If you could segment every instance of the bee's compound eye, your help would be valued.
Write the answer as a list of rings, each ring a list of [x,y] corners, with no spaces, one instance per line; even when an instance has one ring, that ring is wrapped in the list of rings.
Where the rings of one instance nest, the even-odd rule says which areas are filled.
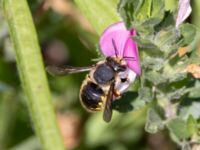
[[[127,81],[127,78],[121,78],[121,82],[123,83]]]
[[[80,96],[82,103],[86,109],[90,110],[91,111],[101,111],[103,103],[102,98],[102,97],[104,94],[103,90],[96,84],[91,82],[89,82],[84,86],[83,87],[81,91]]]

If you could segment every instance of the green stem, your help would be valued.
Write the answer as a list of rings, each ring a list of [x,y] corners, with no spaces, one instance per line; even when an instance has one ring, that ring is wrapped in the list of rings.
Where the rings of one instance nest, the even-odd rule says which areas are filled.
[[[200,33],[199,35],[200,29],[200,19],[199,21],[200,15],[200,1],[198,0],[194,0],[190,2],[192,2],[192,12],[191,16],[192,20],[191,18],[191,23],[197,26],[198,28],[198,32],[196,37],[192,45],[191,46],[198,49],[197,50],[197,52],[196,50],[193,54],[198,56],[200,55],[199,53],[198,46],[199,48],[200,37]],[[199,62],[198,59],[197,62]]]
[[[193,1],[192,2],[192,23],[196,25],[196,27],[197,25],[199,29],[200,27],[200,19],[199,21],[200,15],[200,1],[199,0],[195,0]]]
[[[10,34],[11,38],[13,42],[16,53],[17,64],[24,90],[27,97],[27,102],[28,106],[34,125],[36,133],[39,138],[43,149],[48,150],[64,150],[64,146],[57,126],[55,114],[52,103],[51,98],[44,67],[37,38],[35,29],[29,8],[26,0],[3,0],[4,14],[9,26]]]
[[[104,31],[107,27],[115,22],[117,22],[121,19],[120,18],[116,11],[117,5],[118,0],[107,0],[109,1],[103,0],[75,0],[76,3],[80,9],[92,25],[99,35]]]
[[[1,92],[0,97],[1,98],[0,105],[0,149],[2,150],[6,149],[7,145],[11,144],[10,143],[11,136],[12,130],[14,126],[16,119],[15,115],[17,111],[18,107],[17,103],[17,99],[15,98],[13,101],[14,96],[18,95],[17,94],[16,91],[12,90],[8,90],[4,92]]]

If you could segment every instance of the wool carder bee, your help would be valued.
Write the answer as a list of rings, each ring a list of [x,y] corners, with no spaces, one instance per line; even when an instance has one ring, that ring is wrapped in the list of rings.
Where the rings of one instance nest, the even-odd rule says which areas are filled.
[[[64,75],[89,71],[86,77],[81,86],[79,95],[81,103],[85,109],[91,112],[103,111],[103,119],[107,122],[111,121],[112,115],[112,102],[116,99],[120,98],[123,93],[127,90],[131,83],[135,80],[136,76],[140,74],[140,67],[138,61],[140,60],[138,59],[137,46],[133,47],[135,43],[132,39],[132,31],[127,30],[124,25],[124,24],[120,22],[111,26],[106,30],[104,32],[100,40],[100,48],[102,52],[106,57],[105,60],[100,61],[95,64],[88,67],[74,67],[68,66],[63,68],[55,66],[48,66],[47,70],[50,74],[57,75]]]

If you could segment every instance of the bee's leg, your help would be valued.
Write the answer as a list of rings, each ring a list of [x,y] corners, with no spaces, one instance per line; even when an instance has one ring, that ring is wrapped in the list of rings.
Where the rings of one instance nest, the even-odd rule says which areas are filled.
[[[114,94],[115,99],[117,99],[121,97],[123,92],[122,91],[121,89],[123,84],[124,84],[125,80],[123,83],[121,77],[122,76],[116,76],[115,81],[115,86],[113,94]]]
[[[114,95],[116,98],[117,99],[121,97],[122,95],[122,93],[117,89],[114,90]]]

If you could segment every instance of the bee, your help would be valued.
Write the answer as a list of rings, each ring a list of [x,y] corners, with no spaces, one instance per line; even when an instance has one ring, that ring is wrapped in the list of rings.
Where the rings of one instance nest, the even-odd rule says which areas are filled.
[[[50,74],[57,75],[64,75],[89,71],[81,85],[79,96],[82,106],[87,110],[91,112],[94,112],[103,111],[103,119],[105,122],[109,122],[111,120],[112,116],[112,104],[115,99],[119,99],[122,95],[127,89],[134,80],[136,76],[136,74],[127,67],[127,63],[126,59],[128,59],[134,61],[133,57],[124,56],[122,57],[118,55],[118,51],[114,39],[112,39],[112,44],[115,51],[115,56],[110,56],[106,57],[106,59],[96,63],[96,64],[86,67],[73,67],[69,66],[62,68],[54,66],[49,66],[48,65],[47,70]]]

